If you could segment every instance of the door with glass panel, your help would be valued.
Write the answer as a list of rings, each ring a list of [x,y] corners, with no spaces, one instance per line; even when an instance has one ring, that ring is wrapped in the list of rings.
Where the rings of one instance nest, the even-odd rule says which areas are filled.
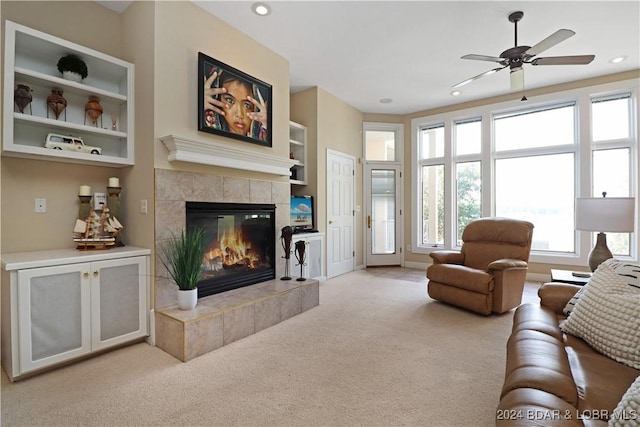
[[[402,261],[400,225],[401,205],[399,198],[400,192],[400,166],[387,164],[370,164],[366,165],[367,189],[366,233],[367,266],[394,265],[400,265]]]
[[[403,259],[402,252],[403,241],[401,216],[402,212],[402,203],[401,199],[402,189],[401,181],[403,128],[403,124],[366,122],[363,129],[365,166],[364,171],[364,208],[365,262],[365,266],[401,265]]]

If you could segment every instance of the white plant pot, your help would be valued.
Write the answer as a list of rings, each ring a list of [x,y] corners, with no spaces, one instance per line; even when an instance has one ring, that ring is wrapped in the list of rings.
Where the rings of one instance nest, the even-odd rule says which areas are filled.
[[[67,80],[73,81],[79,83],[81,83],[82,79],[81,75],[77,73],[69,71],[64,71],[62,74],[63,78]]]
[[[197,292],[197,288],[192,290],[178,290],[178,305],[180,309],[185,310],[190,310],[196,308],[198,296]]]

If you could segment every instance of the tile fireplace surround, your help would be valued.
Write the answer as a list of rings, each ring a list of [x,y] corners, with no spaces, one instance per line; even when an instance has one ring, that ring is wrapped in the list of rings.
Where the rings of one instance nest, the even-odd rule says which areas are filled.
[[[309,279],[303,282],[277,280],[284,274],[283,247],[278,243],[276,247],[276,279],[200,299],[195,310],[183,311],[177,308],[177,287],[167,279],[159,278],[165,275],[156,253],[155,306],[155,336],[157,346],[182,361],[186,361],[285,320],[319,304],[319,281]],[[276,205],[276,231],[289,224],[290,202],[290,187],[288,182],[281,182],[209,175],[189,172],[155,169],[155,197],[156,249],[161,241],[169,237],[171,232],[178,233],[183,229],[186,219],[185,203],[189,201],[243,203],[271,203]]]

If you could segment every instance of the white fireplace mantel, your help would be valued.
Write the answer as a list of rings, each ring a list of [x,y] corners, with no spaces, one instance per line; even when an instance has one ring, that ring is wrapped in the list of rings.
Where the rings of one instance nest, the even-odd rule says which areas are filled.
[[[293,160],[268,153],[241,148],[210,140],[201,140],[173,135],[169,135],[159,138],[169,150],[168,161],[179,161],[253,171],[282,176],[290,176],[290,168],[295,164]]]

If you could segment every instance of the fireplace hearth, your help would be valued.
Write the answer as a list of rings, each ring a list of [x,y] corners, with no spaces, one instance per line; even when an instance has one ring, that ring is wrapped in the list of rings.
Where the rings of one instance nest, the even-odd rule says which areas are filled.
[[[204,229],[208,243],[202,263],[203,278],[198,284],[198,298],[274,279],[275,275],[275,205],[270,204],[186,202],[186,229],[200,227]]]

